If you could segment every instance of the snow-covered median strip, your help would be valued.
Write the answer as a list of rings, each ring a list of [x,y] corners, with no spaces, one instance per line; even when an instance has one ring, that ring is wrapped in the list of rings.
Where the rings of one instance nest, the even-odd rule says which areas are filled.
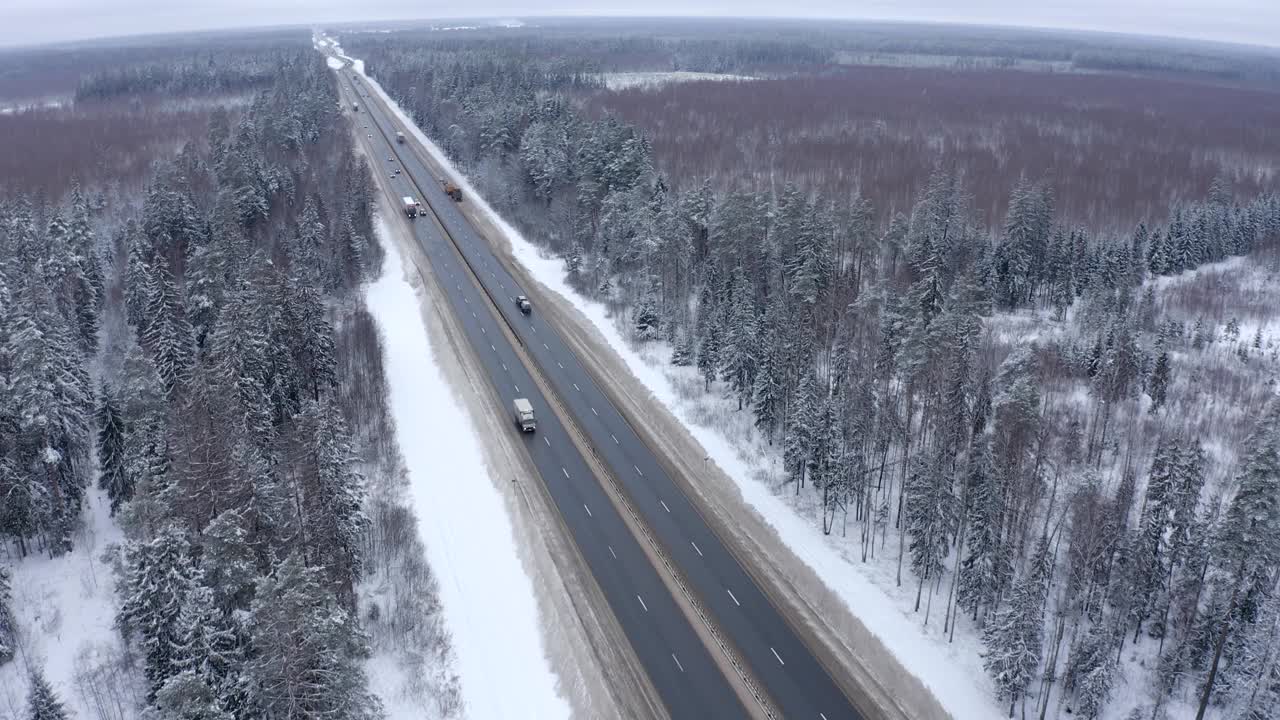
[[[367,289],[366,302],[380,329],[384,345],[390,410],[409,477],[409,494],[430,565],[439,579],[443,615],[454,642],[466,716],[478,720],[502,718],[568,718],[570,705],[556,692],[557,681],[544,650],[532,582],[519,560],[505,506],[488,473],[473,423],[453,394],[434,358],[432,348],[420,314],[421,301],[406,279],[399,250],[380,217],[376,228],[387,255],[381,277]]]
[[[918,678],[957,720],[995,718],[1006,714],[994,701],[989,680],[983,671],[974,636],[958,633],[954,645],[935,633],[923,634],[919,617],[910,613],[911,604],[891,596],[893,581],[879,564],[863,564],[841,554],[811,521],[778,497],[721,431],[705,424],[705,414],[696,412],[700,403],[682,399],[672,379],[680,368],[669,368],[657,357],[647,359],[625,340],[604,306],[581,296],[567,284],[562,260],[545,255],[491,208],[447,158],[443,151],[420,130],[377,81],[365,75],[369,86],[379,92],[389,107],[442,166],[458,181],[470,203],[478,207],[509,238],[513,255],[539,282],[577,307],[621,357],[632,374],[685,425],[713,462],[735,482],[746,502],[768,522],[797,557],[810,566],[842,600],[851,614],[863,623],[897,659],[899,664]],[[356,66],[363,76],[361,62]]]

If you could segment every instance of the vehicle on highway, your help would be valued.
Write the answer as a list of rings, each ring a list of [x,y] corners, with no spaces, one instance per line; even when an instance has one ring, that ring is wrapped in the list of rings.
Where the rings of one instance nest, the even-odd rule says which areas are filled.
[[[532,405],[527,398],[516,398],[513,403],[516,421],[522,432],[534,432],[536,429],[536,422]]]
[[[396,132],[396,142],[402,144],[405,142],[405,136],[403,132]]]
[[[359,110],[359,105],[356,103],[352,103],[352,107],[353,111],[358,112]]]
[[[388,162],[394,162],[394,157],[390,156],[388,158]]]
[[[366,136],[370,139],[373,137],[371,136],[373,135],[369,134]]]
[[[407,216],[412,219],[419,215],[421,212],[421,205],[412,196],[404,196],[402,199],[403,206]]]
[[[460,187],[448,180],[441,179],[441,182],[445,192],[448,196],[456,202],[462,202],[462,192]]]
[[[522,313],[527,315],[531,313],[531,304],[526,296],[521,295],[516,297],[515,302]]]

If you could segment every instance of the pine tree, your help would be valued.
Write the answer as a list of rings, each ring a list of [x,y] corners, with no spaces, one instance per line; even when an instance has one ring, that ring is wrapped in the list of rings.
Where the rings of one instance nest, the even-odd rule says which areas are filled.
[[[1255,622],[1246,629],[1244,639],[1235,651],[1233,660],[1227,672],[1235,703],[1238,709],[1235,717],[1241,720],[1268,720],[1280,706],[1280,598],[1273,595],[1262,600]]]
[[[1238,632],[1245,626],[1238,620],[1242,601],[1260,592],[1265,593],[1274,583],[1273,571],[1280,563],[1280,401],[1272,400],[1254,432],[1246,443],[1243,462],[1236,478],[1236,491],[1226,508],[1213,543],[1213,557],[1223,577],[1212,607],[1203,614],[1204,635],[1211,643],[1211,660],[1196,717],[1201,720],[1213,695],[1221,660],[1233,630]]]
[[[122,396],[127,399],[122,411],[125,424],[122,467],[124,475],[121,485],[120,503],[136,500],[130,510],[131,522],[141,525],[147,537],[157,531],[169,513],[166,489],[170,484],[169,477],[170,457],[167,439],[167,407],[162,381],[152,361],[134,343],[126,355],[123,371],[124,386]]]
[[[69,716],[62,703],[53,690],[46,679],[42,670],[34,667],[30,670],[29,680],[28,709],[25,720],[66,720]]]
[[[992,605],[1012,574],[1007,547],[1001,535],[1003,516],[1002,497],[991,467],[990,442],[983,436],[974,437],[966,481],[966,499],[968,506],[965,539],[967,552],[961,566],[957,591],[959,604],[977,618],[981,610]]]
[[[178,628],[173,650],[175,675],[168,679],[156,698],[156,706],[178,714],[167,716],[188,719],[223,717],[227,711],[240,711],[246,704],[242,674],[244,659],[235,631],[230,622],[214,605],[214,593],[210,588],[197,582],[190,588],[176,623]]]
[[[804,483],[809,462],[814,456],[814,443],[818,422],[818,418],[824,399],[819,396],[816,377],[812,370],[806,370],[804,374],[791,404],[786,430],[784,446],[784,467],[796,485],[797,494]]]
[[[382,716],[379,702],[366,688],[364,675],[358,658],[366,652],[354,621],[347,612],[335,604],[322,585],[319,571],[306,566],[295,553],[279,564],[272,575],[261,581],[252,606],[251,641],[256,652],[245,675],[250,678],[249,705],[254,711],[251,715],[270,718],[321,717],[337,720],[373,720]]]
[[[1071,708],[1077,714],[1089,720],[1097,718],[1109,700],[1114,686],[1118,663],[1113,648],[1113,632],[1100,623],[1094,625],[1071,650],[1064,678],[1065,690],[1073,695],[1075,700]]]
[[[692,332],[686,328],[679,333],[673,349],[671,360],[671,364],[678,367],[687,367],[694,364],[696,355],[693,336]]]
[[[17,626],[12,607],[12,598],[10,574],[9,568],[0,564],[0,667],[14,658],[17,650]]]
[[[704,379],[704,389],[709,391],[711,383],[715,378],[720,364],[720,350],[723,332],[720,319],[720,314],[712,306],[699,304],[699,324],[700,339],[698,349],[697,366]]]
[[[1149,380],[1147,392],[1152,401],[1152,413],[1163,406],[1167,399],[1168,388],[1171,380],[1171,363],[1168,351],[1161,351],[1157,359]]]
[[[125,424],[119,400],[113,387],[105,384],[99,394],[97,418],[98,429],[97,442],[100,469],[99,486],[106,491],[111,504],[112,513],[132,497],[132,485],[126,467],[126,439]]]
[[[721,375],[737,396],[739,411],[745,403],[751,401],[758,364],[759,342],[757,331],[754,304],[750,288],[742,273],[738,272],[735,277],[732,304],[727,321],[724,343],[719,352]]]
[[[146,314],[147,322],[141,337],[142,343],[149,351],[161,378],[165,392],[170,398],[185,383],[194,362],[193,340],[194,332],[182,311],[177,290],[172,277],[162,264],[151,275],[151,285]]]
[[[145,652],[144,670],[149,685],[148,699],[153,700],[169,678],[181,670],[177,662],[182,628],[179,621],[183,606],[194,586],[195,571],[190,560],[190,546],[184,531],[172,525],[165,528],[151,541],[131,543],[126,552],[127,564],[123,600],[117,619],[118,624],[127,637],[137,635]]]
[[[324,558],[323,565],[330,579],[337,587],[339,597],[347,607],[354,607],[354,587],[364,567],[364,543],[369,521],[363,510],[365,491],[363,479],[355,467],[345,424],[336,403],[329,397],[318,402],[308,401],[299,420],[299,431],[303,445],[301,463],[304,515],[302,519],[317,566]]]
[[[658,306],[657,290],[655,286],[655,281],[650,281],[646,286],[644,291],[632,314],[632,324],[636,339],[645,342],[657,339],[660,335],[662,328],[661,318]]]
[[[942,458],[921,454],[916,457],[912,470],[905,479],[904,496],[904,527],[910,539],[911,566],[919,581],[915,610],[919,610],[923,588],[926,583],[941,574],[944,560],[950,548],[951,538],[958,528],[957,499],[953,492],[952,481]]]
[[[143,720],[233,720],[235,716],[222,707],[222,700],[208,684],[195,673],[188,671],[181,671],[168,679],[158,692],[152,704],[143,714]]]
[[[1044,604],[1052,570],[1049,537],[1041,537],[1022,578],[1014,584],[1007,607],[996,612],[989,620],[983,631],[984,665],[996,684],[998,698],[1011,703],[1009,716],[1013,717],[1017,703],[1025,698],[1042,656]]]

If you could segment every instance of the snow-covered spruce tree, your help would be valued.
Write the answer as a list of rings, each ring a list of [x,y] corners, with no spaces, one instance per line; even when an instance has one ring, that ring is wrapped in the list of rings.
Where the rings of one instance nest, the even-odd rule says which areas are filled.
[[[1106,627],[1104,623],[1095,623],[1072,648],[1064,676],[1064,689],[1071,694],[1072,701],[1069,706],[1072,712],[1088,720],[1092,720],[1097,717],[1110,699],[1115,682],[1118,665],[1114,650],[1114,632]]]
[[[1157,358],[1148,382],[1147,392],[1152,401],[1152,413],[1158,410],[1166,403],[1172,373],[1170,357],[1168,351],[1161,351]]]
[[[116,390],[110,385],[104,385],[99,394],[97,416],[97,445],[100,471],[99,478],[99,487],[106,491],[111,505],[113,515],[122,502],[127,502],[132,496],[130,479],[125,466],[126,454],[126,440],[125,423]]]
[[[1009,717],[1013,717],[1018,702],[1024,700],[1042,658],[1043,648],[1043,620],[1045,599],[1052,572],[1050,538],[1046,536],[1039,540],[1022,576],[1013,586],[1006,606],[996,611],[988,620],[983,632],[984,666],[995,682],[998,699],[1010,702]]]
[[[122,396],[126,399],[124,408],[125,436],[123,460],[124,480],[121,487],[120,502],[128,502],[126,523],[141,528],[144,537],[154,537],[168,516],[169,461],[167,405],[162,381],[153,363],[137,345],[133,343],[124,360]]]
[[[773,443],[776,427],[781,418],[784,394],[781,339],[783,332],[781,327],[784,308],[781,294],[777,293],[770,301],[762,321],[763,325],[756,334],[761,338],[757,348],[758,353],[752,390],[752,403],[755,414],[755,425],[766,434],[769,444]]]
[[[813,456],[814,442],[825,397],[819,395],[818,385],[816,375],[812,370],[807,370],[802,378],[792,404],[785,433],[784,448],[784,467],[796,485],[796,495],[804,484],[810,460]]]
[[[42,670],[34,666],[29,672],[29,686],[27,712],[24,720],[67,720],[70,716],[46,679]]]
[[[235,716],[223,708],[221,699],[209,685],[194,672],[184,670],[169,678],[157,693],[155,698],[143,713],[143,720],[234,720]]]
[[[759,348],[754,301],[750,286],[742,273],[737,272],[734,279],[731,306],[728,316],[724,343],[719,352],[722,379],[726,381],[737,397],[739,410],[752,400],[752,392],[758,365]]]
[[[382,716],[380,702],[369,692],[359,658],[368,652],[353,618],[335,602],[326,590],[319,569],[307,567],[296,552],[277,565],[273,574],[261,581],[251,609],[250,633],[253,652],[246,675],[250,680],[248,700],[252,716],[269,718],[320,717],[336,720],[373,720]]]
[[[303,517],[304,547],[316,567],[323,567],[341,603],[349,610],[355,606],[354,590],[364,566],[364,536],[370,523],[363,510],[365,494],[364,480],[356,469],[345,424],[338,408],[331,396],[324,396],[319,402],[307,401],[297,422],[300,450],[295,467]]]
[[[936,452],[918,454],[905,480],[904,495],[904,526],[910,541],[911,568],[918,580],[915,611],[919,611],[924,586],[942,573],[944,560],[949,550],[958,525],[958,500],[954,492],[952,476],[947,466],[948,461]]]
[[[1215,584],[1210,608],[1205,611],[1203,624],[1211,643],[1209,668],[1203,684],[1196,719],[1202,720],[1213,695],[1224,652],[1229,643],[1248,630],[1253,618],[1243,612],[1249,603],[1257,603],[1256,598],[1267,596],[1273,590],[1275,569],[1280,566],[1280,401],[1272,399],[1246,445],[1243,463],[1236,477],[1236,490],[1223,513],[1214,542]]]
[[[27,482],[34,483],[26,497],[44,496],[49,500],[41,504],[46,512],[32,516],[36,527],[48,534],[52,554],[70,550],[73,526],[78,520],[86,475],[93,408],[92,391],[83,355],[65,317],[58,312],[48,288],[40,280],[40,263],[17,295],[18,301],[10,317],[10,325],[4,353],[9,363],[9,409],[16,423],[14,471],[27,475]]]
[[[990,439],[985,435],[976,435],[971,445],[965,482],[967,508],[964,558],[961,563],[957,589],[957,603],[969,612],[975,620],[993,604],[1012,573],[1006,545],[999,536],[1002,512],[1000,491],[991,467]]]
[[[17,650],[17,626],[12,607],[11,577],[9,567],[0,564],[0,665],[3,665],[13,659]]]
[[[1230,686],[1233,705],[1237,708],[1234,717],[1240,720],[1266,720],[1273,717],[1280,704],[1280,597],[1273,595],[1262,600],[1253,624],[1245,631],[1242,641],[1235,650],[1232,664],[1223,672],[1223,681]]]
[[[172,397],[185,382],[194,362],[194,332],[183,312],[181,301],[173,278],[162,262],[152,273],[146,312],[147,323],[142,329],[141,342],[148,351],[159,373],[166,394]]]
[[[214,604],[214,592],[208,587],[196,581],[188,594],[177,619],[178,631],[173,650],[173,664],[176,674],[170,677],[158,693],[153,708],[170,713],[164,716],[189,720],[222,717],[227,713],[240,713],[245,707],[246,681],[243,677],[244,655],[232,623]]]
[[[183,607],[194,586],[196,572],[190,557],[190,545],[185,532],[174,525],[168,525],[149,541],[132,542],[126,550],[126,571],[122,604],[117,616],[117,624],[126,638],[137,637],[145,653],[144,671],[148,682],[148,700],[153,701],[165,682],[181,669],[178,664],[179,648],[183,628],[179,622]]]

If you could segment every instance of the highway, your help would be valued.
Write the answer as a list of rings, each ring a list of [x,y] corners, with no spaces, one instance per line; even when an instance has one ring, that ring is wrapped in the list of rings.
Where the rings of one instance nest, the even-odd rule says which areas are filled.
[[[529,397],[539,418],[538,432],[525,436],[526,445],[567,526],[669,713],[675,718],[730,718],[746,716],[745,709],[619,514],[533,380],[504,331],[512,333],[564,409],[680,573],[779,717],[855,720],[865,718],[720,539],[571,350],[535,308],[528,316],[515,306],[516,295],[536,296],[522,288],[442,189],[435,176],[410,147],[417,140],[345,70],[338,73],[346,92],[358,94],[361,111],[353,116],[373,151],[373,172],[382,172],[397,193],[392,204],[400,206],[399,195],[413,195],[428,205],[449,237],[443,237],[431,216],[413,222],[415,239],[421,244],[493,386],[507,406],[516,397]],[[404,146],[392,141],[398,129],[409,138]],[[387,178],[394,167],[404,168],[401,177]]]

